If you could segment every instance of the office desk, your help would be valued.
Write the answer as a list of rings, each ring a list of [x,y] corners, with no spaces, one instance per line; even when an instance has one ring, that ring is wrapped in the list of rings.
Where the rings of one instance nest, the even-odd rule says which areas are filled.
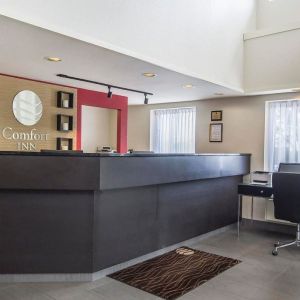
[[[239,237],[240,229],[241,210],[241,206],[242,196],[248,196],[252,197],[251,206],[251,218],[253,221],[253,199],[254,197],[263,198],[271,198],[273,194],[273,189],[271,185],[266,185],[250,184],[242,183],[238,185],[238,220],[237,225],[238,231],[238,235]]]

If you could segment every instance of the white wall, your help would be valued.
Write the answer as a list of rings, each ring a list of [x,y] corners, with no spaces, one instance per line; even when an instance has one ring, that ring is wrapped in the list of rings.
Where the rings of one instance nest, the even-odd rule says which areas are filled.
[[[300,23],[300,0],[275,0],[271,1],[267,0],[257,0],[257,29],[262,29],[282,26],[283,25],[288,25],[294,23]]]
[[[97,147],[110,146],[114,149],[116,149],[117,137],[117,111],[115,110],[86,106],[82,106],[82,148],[84,152],[89,152],[94,153]]]
[[[245,33],[244,51],[245,55],[244,82],[244,88],[247,93],[259,93],[264,92],[287,91],[300,88],[300,75],[299,71],[300,67],[300,0],[257,0],[257,32]]]
[[[185,1],[179,0],[110,0],[68,1],[54,0],[50,1],[30,0],[0,0],[0,13],[35,25],[106,47],[185,74],[233,88],[241,89],[243,85],[243,33],[255,29],[255,0],[189,0]]]
[[[300,34],[300,28],[296,30],[287,31],[260,36],[246,40],[245,43],[245,91],[248,92],[273,91],[300,88]]]

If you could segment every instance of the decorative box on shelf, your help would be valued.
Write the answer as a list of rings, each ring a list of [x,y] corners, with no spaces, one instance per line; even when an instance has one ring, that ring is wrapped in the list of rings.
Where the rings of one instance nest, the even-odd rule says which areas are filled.
[[[63,150],[67,151],[69,150],[73,150],[73,139],[71,138],[57,138],[57,150]]]
[[[57,130],[60,131],[72,131],[73,129],[73,116],[67,115],[58,114],[57,117]]]
[[[70,109],[73,108],[74,104],[74,95],[75,94],[66,92],[60,91],[58,92],[57,93],[57,107],[62,108]]]

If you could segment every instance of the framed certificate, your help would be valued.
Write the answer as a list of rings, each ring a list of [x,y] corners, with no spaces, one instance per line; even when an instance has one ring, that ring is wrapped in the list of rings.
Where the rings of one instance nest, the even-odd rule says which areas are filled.
[[[223,123],[212,123],[211,125],[210,123],[209,134],[209,142],[222,142],[223,134]]]
[[[218,111],[211,111],[211,121],[222,121],[222,111],[220,110]]]

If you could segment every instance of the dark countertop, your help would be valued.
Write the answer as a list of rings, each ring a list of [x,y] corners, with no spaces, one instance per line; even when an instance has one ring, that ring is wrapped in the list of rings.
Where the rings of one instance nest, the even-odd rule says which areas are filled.
[[[32,156],[60,156],[83,157],[153,157],[176,156],[235,156],[252,155],[249,153],[197,153],[193,154],[187,153],[135,153],[131,154],[129,153],[124,154],[114,153],[85,153],[73,151],[67,152],[69,151],[52,151],[38,152],[4,151],[0,151],[0,155],[9,155]]]
[[[116,189],[179,182],[244,175],[249,173],[251,155],[247,154],[148,154],[128,154],[124,155],[92,153],[88,154],[77,152],[52,152],[48,153],[42,152],[0,152],[0,189],[65,190],[99,191],[99,190]]]

